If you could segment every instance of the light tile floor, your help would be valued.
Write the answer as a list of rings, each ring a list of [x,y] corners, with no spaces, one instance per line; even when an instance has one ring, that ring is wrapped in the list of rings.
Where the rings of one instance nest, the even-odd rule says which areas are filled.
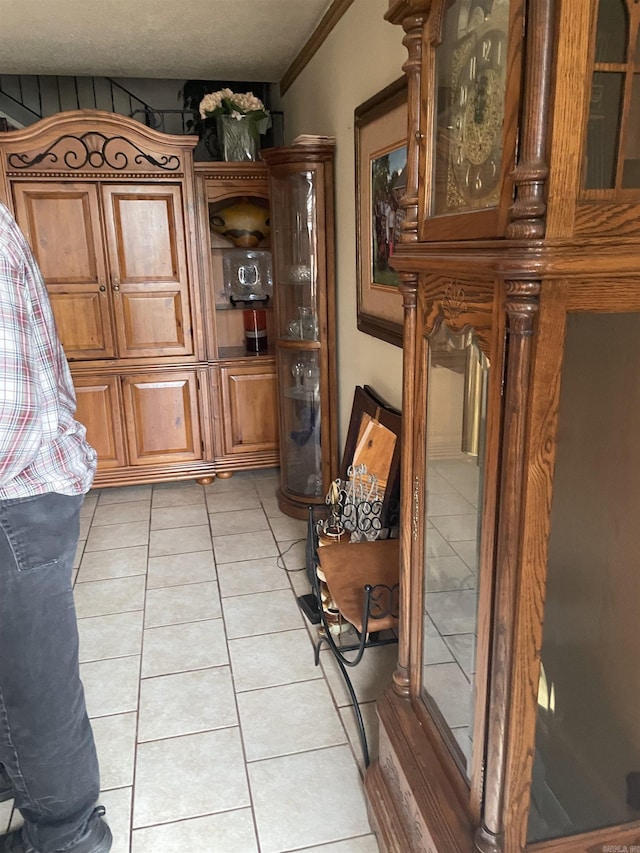
[[[346,690],[329,651],[321,652],[321,667],[314,667],[312,643],[317,635],[297,606],[296,597],[310,590],[303,567],[306,524],[281,514],[276,504],[277,470],[240,473],[205,487],[189,482],[95,490],[86,497],[76,565],[75,592],[81,647],[81,673],[101,763],[102,798],[114,836],[113,853],[274,853],[377,853],[378,846],[368,822],[362,783],[362,758]],[[388,685],[398,649],[390,646],[369,650],[352,674],[368,729],[371,754],[377,751],[374,699]],[[10,803],[0,804],[0,828],[19,825],[20,817]]]
[[[428,513],[426,537],[428,560],[425,573],[426,586],[424,624],[426,644],[423,674],[425,689],[442,714],[459,746],[466,766],[470,766],[472,753],[474,695],[473,686],[477,637],[478,555],[478,511],[481,471],[475,458],[461,453],[433,461],[428,477]]]

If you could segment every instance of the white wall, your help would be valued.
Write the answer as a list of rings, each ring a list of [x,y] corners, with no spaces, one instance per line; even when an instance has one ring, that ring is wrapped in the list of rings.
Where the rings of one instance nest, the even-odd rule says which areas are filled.
[[[402,349],[357,331],[354,143],[353,122],[355,108],[402,75],[402,66],[408,56],[402,43],[403,29],[384,20],[389,0],[355,0],[322,46],[282,98],[285,122],[285,145],[300,133],[322,134],[336,137],[336,252],[339,424],[339,447],[343,448],[355,385],[369,384],[389,402],[397,407],[401,406]]]

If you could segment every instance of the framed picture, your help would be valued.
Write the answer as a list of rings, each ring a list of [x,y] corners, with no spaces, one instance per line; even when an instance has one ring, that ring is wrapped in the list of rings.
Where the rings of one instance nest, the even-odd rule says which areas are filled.
[[[393,526],[398,523],[400,488],[400,455],[401,413],[377,395],[369,385],[355,387],[351,415],[339,474],[344,481],[348,480],[350,466],[366,465],[368,473],[376,476],[382,503],[380,519],[383,527]]]
[[[407,156],[407,93],[406,78],[402,77],[356,108],[354,118],[356,177],[356,233],[358,290],[357,321],[359,330],[401,347],[403,314],[402,301],[398,288],[400,281],[398,274],[393,269],[393,254],[399,238],[403,215],[400,201],[405,192]]]

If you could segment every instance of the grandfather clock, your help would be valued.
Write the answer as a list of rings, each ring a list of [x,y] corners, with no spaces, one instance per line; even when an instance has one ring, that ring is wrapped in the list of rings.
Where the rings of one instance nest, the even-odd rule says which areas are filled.
[[[409,94],[407,190],[402,242],[394,256],[404,297],[404,348],[400,643],[393,685],[379,702],[380,752],[365,778],[372,819],[383,851],[438,853],[596,853],[640,850],[640,167],[640,1],[625,0],[391,0],[386,18],[405,29]]]

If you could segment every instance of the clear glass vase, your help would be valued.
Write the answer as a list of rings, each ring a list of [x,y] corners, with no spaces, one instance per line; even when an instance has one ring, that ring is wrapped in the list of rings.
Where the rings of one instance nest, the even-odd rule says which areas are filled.
[[[247,116],[236,118],[229,115],[221,115],[216,120],[220,152],[224,161],[258,161],[259,143],[259,137],[258,124],[254,118]]]

